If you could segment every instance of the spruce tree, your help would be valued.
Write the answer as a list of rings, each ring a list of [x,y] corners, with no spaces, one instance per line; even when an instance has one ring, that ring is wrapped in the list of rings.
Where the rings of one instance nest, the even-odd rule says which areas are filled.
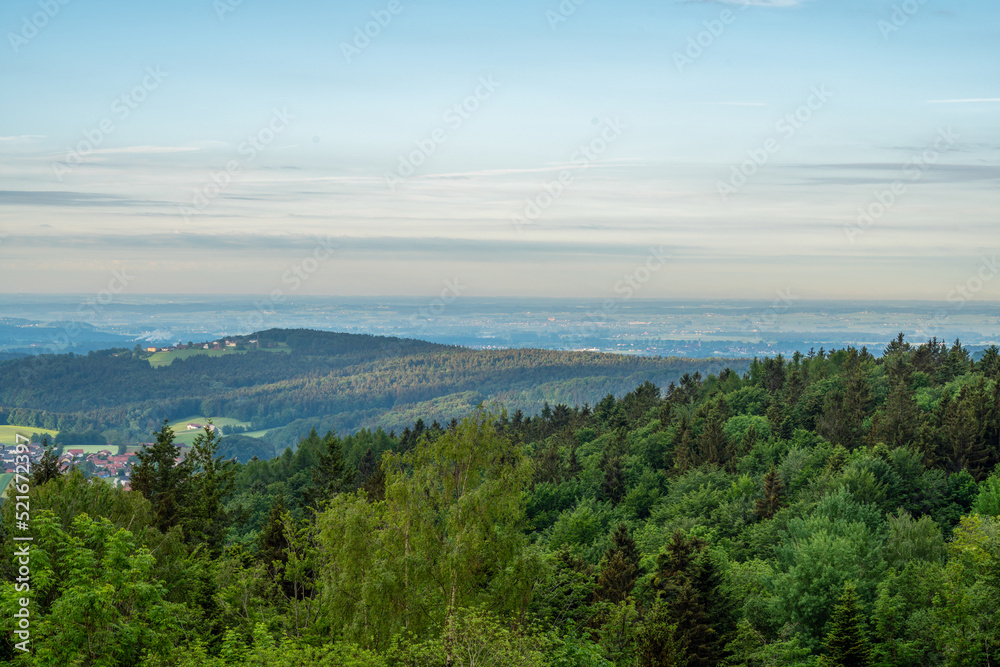
[[[659,639],[652,643],[648,637],[639,642],[650,656],[681,651],[684,660],[675,663],[649,662],[641,661],[643,665],[683,664],[689,667],[713,667],[720,664],[726,655],[725,646],[734,629],[731,604],[722,590],[722,577],[707,551],[707,543],[696,537],[688,538],[678,530],[657,558],[657,570],[653,582],[657,595],[653,616],[659,618],[657,626],[648,630]]]
[[[182,511],[187,539],[197,543],[204,543],[212,556],[218,556],[221,552],[230,517],[225,508],[225,503],[233,490],[237,464],[231,460],[225,461],[217,455],[220,439],[217,431],[210,422],[196,437],[187,461],[191,473]]]
[[[42,444],[44,448],[43,455],[36,464],[32,467],[31,482],[31,487],[37,487],[51,480],[62,476],[63,472],[59,459],[45,437]]]
[[[186,461],[177,462],[181,451],[174,442],[174,434],[165,419],[160,431],[154,432],[156,442],[135,454],[139,464],[134,466],[131,478],[131,488],[139,492],[151,502],[157,528],[164,532],[178,524],[181,518],[179,510],[187,491],[190,477],[190,463]]]
[[[834,608],[825,642],[828,653],[834,664],[840,667],[868,667],[872,666],[871,648],[865,633],[865,621],[855,583],[850,581],[845,584],[844,590]]]
[[[762,519],[771,519],[775,514],[784,504],[785,492],[783,482],[772,464],[769,472],[765,475],[764,482],[763,497],[756,500],[756,514]]]
[[[620,524],[612,537],[612,545],[608,550],[602,560],[601,568],[596,588],[596,594],[598,598],[617,604],[627,599],[641,573],[640,562],[641,556],[636,543],[631,537],[625,524]]]
[[[599,492],[599,499],[609,501],[616,506],[624,497],[626,489],[626,483],[622,457],[618,456],[612,456],[606,460],[602,467],[604,475]]]
[[[322,503],[343,492],[354,490],[355,470],[347,465],[344,460],[340,441],[332,432],[328,432],[323,439],[318,462],[312,473],[312,485],[303,490],[303,500],[305,505],[319,510]]]

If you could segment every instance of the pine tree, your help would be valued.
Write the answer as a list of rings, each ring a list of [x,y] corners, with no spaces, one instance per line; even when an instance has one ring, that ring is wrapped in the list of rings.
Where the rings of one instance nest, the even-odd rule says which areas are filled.
[[[785,491],[783,483],[774,466],[772,465],[769,471],[765,476],[764,481],[763,497],[756,500],[756,514],[762,519],[771,519],[775,514],[784,504]]]
[[[625,482],[625,477],[622,457],[618,456],[613,456],[608,458],[602,467],[604,475],[599,492],[599,499],[609,501],[616,506],[624,497],[626,489]]]
[[[537,482],[558,482],[562,480],[563,474],[563,462],[556,442],[554,438],[542,452],[537,462],[535,478]]]
[[[209,421],[202,432],[194,440],[191,451],[186,460],[190,467],[190,476],[182,510],[186,537],[193,542],[201,542],[207,545],[210,554],[217,556],[221,553],[226,530],[228,526],[230,517],[225,508],[225,503],[233,490],[237,464],[233,460],[225,461],[217,455],[220,439],[217,431]]]
[[[722,590],[722,577],[707,550],[707,543],[696,537],[687,538],[678,530],[657,558],[657,570],[653,582],[657,595],[653,616],[659,618],[657,625],[650,630],[658,637],[659,644],[641,639],[640,644],[649,655],[675,654],[679,649],[684,661],[663,663],[642,661],[644,665],[676,664],[691,667],[715,667],[725,658],[725,646],[734,629],[731,604]]]
[[[44,448],[43,454],[37,463],[32,466],[31,483],[31,487],[37,487],[51,480],[62,476],[63,472],[59,459],[45,437],[42,444]]]
[[[582,466],[579,461],[577,453],[578,448],[578,444],[575,439],[574,439],[571,445],[569,460],[567,466],[567,473],[570,478],[578,478],[582,470]]]
[[[181,451],[174,443],[174,434],[165,419],[160,431],[154,432],[157,440],[152,445],[136,453],[138,464],[134,466],[131,481],[132,489],[139,492],[151,502],[156,526],[163,532],[178,524],[181,518],[179,508],[186,494],[190,477],[190,465],[187,461],[177,462]]]
[[[303,490],[303,501],[305,505],[317,509],[326,501],[340,493],[354,489],[355,470],[347,465],[344,460],[340,441],[332,432],[328,432],[322,441],[322,447],[317,465],[312,472],[312,485]],[[309,436],[315,436],[315,429]]]
[[[865,633],[865,621],[855,583],[850,581],[845,584],[844,590],[834,608],[829,625],[830,629],[826,638],[825,645],[833,662],[840,667],[869,667],[872,663],[871,648]]]
[[[681,474],[697,466],[697,454],[693,440],[690,426],[686,415],[682,417],[675,441],[673,456],[673,465]]]
[[[640,562],[641,556],[636,543],[631,537],[625,524],[620,524],[612,537],[612,545],[607,551],[602,561],[600,573],[595,591],[598,598],[617,604],[627,599],[641,573]]]
[[[699,439],[699,449],[702,453],[704,457],[704,461],[711,464],[717,465],[723,462],[724,458],[729,452],[729,444],[728,439],[723,431],[723,427],[722,420],[717,416],[713,415],[706,423],[704,430]]]
[[[371,447],[368,447],[359,462],[356,478],[356,482],[359,486],[363,486],[372,476],[375,472],[378,466],[378,462]]]

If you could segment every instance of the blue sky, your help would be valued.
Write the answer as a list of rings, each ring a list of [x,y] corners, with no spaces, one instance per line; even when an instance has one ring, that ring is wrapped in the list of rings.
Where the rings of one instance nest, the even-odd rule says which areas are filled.
[[[405,0],[348,3],[185,0],[123,4],[99,0],[8,0],[0,15],[0,291],[97,293],[124,267],[130,293],[269,293],[293,288],[281,278],[304,261],[311,270],[293,289],[305,295],[431,295],[457,277],[472,295],[607,296],[657,248],[672,258],[637,293],[642,297],[767,297],[790,288],[803,298],[942,299],[995,254],[1000,170],[1000,5],[993,0],[884,2],[880,0],[753,0],[746,7],[738,2],[567,1],[484,3]],[[1000,299],[1000,280],[987,280],[974,298]],[[353,44],[365,26],[376,36]]]

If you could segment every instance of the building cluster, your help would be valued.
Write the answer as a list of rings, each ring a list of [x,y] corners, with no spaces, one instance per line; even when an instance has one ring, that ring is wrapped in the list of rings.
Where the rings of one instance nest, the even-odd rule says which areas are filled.
[[[210,342],[187,345],[181,344],[165,347],[158,347],[152,346],[146,348],[146,351],[151,353],[162,352],[171,352],[179,350],[193,349],[216,350],[220,350],[228,348],[236,348],[238,345],[237,341],[229,339],[225,339]],[[257,341],[249,341],[254,344]]]
[[[5,473],[15,473],[17,462],[16,456],[24,454],[18,452],[18,445],[3,445],[0,455],[1,456]],[[32,463],[38,460],[44,451],[39,443],[28,443],[28,454]]]
[[[113,455],[110,449],[87,454],[84,449],[74,448],[67,448],[60,457],[60,463],[66,468],[84,465],[92,468],[95,476],[128,488],[132,462],[136,461],[134,453],[127,453],[120,455]]]

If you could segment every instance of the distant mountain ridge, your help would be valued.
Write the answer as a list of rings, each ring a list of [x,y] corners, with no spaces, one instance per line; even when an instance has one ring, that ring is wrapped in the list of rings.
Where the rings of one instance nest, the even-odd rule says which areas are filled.
[[[312,426],[347,432],[362,428],[400,429],[418,418],[446,420],[465,414],[481,402],[499,402],[533,414],[545,403],[592,404],[609,393],[621,396],[647,380],[664,387],[688,374],[719,373],[725,366],[741,372],[748,364],[743,360],[662,358],[528,349],[477,350],[408,339],[296,329],[273,329],[235,338],[242,353],[216,357],[195,356],[153,369],[143,351],[118,348],[82,355],[46,355],[0,363],[0,422],[67,430],[103,430],[112,441],[128,442],[146,439],[160,421],[195,414],[228,417],[251,423],[255,430],[278,429],[271,434],[277,445],[293,442]],[[288,354],[276,354],[267,347],[279,348]]]

